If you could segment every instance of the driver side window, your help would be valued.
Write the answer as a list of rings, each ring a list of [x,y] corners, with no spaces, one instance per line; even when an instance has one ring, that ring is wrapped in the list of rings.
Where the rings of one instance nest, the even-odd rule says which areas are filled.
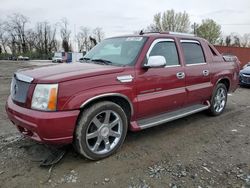
[[[163,56],[166,60],[166,66],[171,66],[180,65],[178,55],[176,46],[174,41],[161,41],[157,43],[153,46],[153,47],[149,54],[149,56]]]

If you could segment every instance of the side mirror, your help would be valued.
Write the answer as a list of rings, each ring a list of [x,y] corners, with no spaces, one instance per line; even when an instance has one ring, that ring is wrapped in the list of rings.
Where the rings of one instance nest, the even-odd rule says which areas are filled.
[[[166,61],[165,57],[161,56],[150,56],[148,59],[147,63],[143,66],[146,68],[158,68],[165,67],[166,65]]]

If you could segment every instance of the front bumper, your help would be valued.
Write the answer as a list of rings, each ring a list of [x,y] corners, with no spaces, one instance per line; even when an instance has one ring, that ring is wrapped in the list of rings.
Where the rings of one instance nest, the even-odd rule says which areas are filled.
[[[54,112],[43,112],[25,108],[19,106],[14,103],[10,97],[9,97],[6,104],[6,111],[9,118],[22,134],[36,141],[48,144],[67,144],[72,143],[74,131],[77,119],[80,112],[79,110],[68,111]]]

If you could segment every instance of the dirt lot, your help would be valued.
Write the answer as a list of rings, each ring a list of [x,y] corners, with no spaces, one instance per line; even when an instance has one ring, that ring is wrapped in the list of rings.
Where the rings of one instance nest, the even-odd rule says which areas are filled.
[[[136,133],[129,132],[122,148],[118,153],[108,158],[97,162],[93,162],[80,157],[75,153],[73,149],[69,149],[67,153],[61,161],[52,167],[44,168],[39,167],[40,162],[48,155],[50,148],[32,141],[21,136],[7,118],[4,107],[8,95],[11,78],[13,72],[20,68],[40,65],[46,63],[20,62],[6,62],[0,61],[0,187],[96,187],[129,187],[133,188],[160,187],[170,187],[174,188],[185,187],[194,187],[198,188],[211,187],[250,187],[250,89],[246,88],[241,88],[228,97],[228,104],[224,114],[218,117],[209,117],[204,112],[187,117],[167,124]]]

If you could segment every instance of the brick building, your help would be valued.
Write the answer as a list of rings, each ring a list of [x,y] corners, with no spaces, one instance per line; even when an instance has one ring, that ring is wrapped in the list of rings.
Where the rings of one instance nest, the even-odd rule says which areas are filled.
[[[250,62],[250,48],[237,47],[225,46],[215,46],[216,49],[221,53],[227,53],[232,54],[237,56],[240,61],[241,61],[243,67],[246,63]]]

